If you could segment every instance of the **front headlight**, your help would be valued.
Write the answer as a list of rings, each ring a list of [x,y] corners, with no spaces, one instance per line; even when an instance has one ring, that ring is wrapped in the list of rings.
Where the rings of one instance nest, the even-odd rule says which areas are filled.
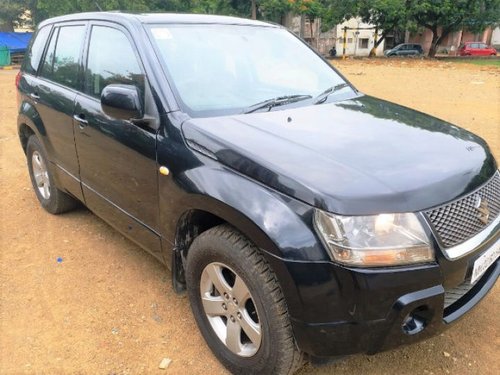
[[[412,213],[383,214],[368,216],[340,216],[316,210],[314,217],[315,228],[330,252],[334,260],[345,265],[361,267],[375,267],[404,265],[434,261],[434,253],[431,248],[426,234],[416,215]]]

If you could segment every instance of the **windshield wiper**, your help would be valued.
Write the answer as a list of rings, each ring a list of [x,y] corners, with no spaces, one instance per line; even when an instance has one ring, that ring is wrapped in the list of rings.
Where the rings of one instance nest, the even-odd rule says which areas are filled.
[[[268,108],[269,111],[274,107],[292,103],[312,98],[312,95],[297,94],[299,95],[289,95],[273,98],[257,103],[246,108],[243,112],[245,114],[251,113],[264,108]]]
[[[320,104],[324,103],[327,99],[329,95],[346,87],[350,86],[346,83],[343,83],[330,87],[324,91],[315,98],[314,104]]]

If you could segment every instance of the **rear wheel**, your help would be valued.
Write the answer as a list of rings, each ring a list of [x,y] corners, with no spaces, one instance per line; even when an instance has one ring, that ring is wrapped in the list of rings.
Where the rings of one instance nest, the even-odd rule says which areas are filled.
[[[301,363],[301,354],[295,344],[284,298],[275,275],[258,249],[244,236],[228,225],[221,225],[205,232],[195,239],[188,252],[186,270],[187,288],[194,316],[203,335],[212,351],[225,366],[233,373],[242,374],[290,374],[296,371]]]
[[[30,177],[35,193],[40,203],[44,209],[53,214],[59,214],[70,210],[77,206],[77,201],[56,187],[53,175],[45,151],[36,136],[32,135],[28,140],[26,150],[27,160]]]

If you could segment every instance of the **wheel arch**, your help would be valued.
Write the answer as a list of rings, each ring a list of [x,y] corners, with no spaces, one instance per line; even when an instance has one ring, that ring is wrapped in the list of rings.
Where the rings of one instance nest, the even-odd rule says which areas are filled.
[[[190,247],[195,238],[210,229],[223,224],[227,224],[233,227],[252,242],[263,252],[265,256],[269,253],[277,254],[280,252],[276,245],[266,233],[247,217],[242,213],[237,211],[230,207],[226,207],[222,209],[214,210],[209,208],[213,203],[211,204],[200,204],[185,210],[180,216],[178,220],[175,232],[174,249],[171,256],[171,263],[172,279],[175,290],[179,292],[185,290],[184,262]],[[205,200],[213,200],[206,196]]]
[[[171,255],[171,270],[172,284],[173,288],[176,293],[183,293],[186,289],[186,268],[185,270],[186,259],[190,246],[195,239],[204,232],[219,225],[226,224],[230,225],[253,243],[258,249],[264,257],[276,275],[286,300],[286,303],[290,312],[296,314],[301,309],[301,304],[296,284],[286,264],[281,257],[276,254],[282,254],[270,237],[265,233],[254,223],[248,224],[248,218],[244,217],[242,213],[236,213],[239,217],[239,220],[234,220],[235,213],[216,211],[216,213],[210,211],[205,208],[191,208],[183,213],[179,219],[176,231],[174,250]],[[251,235],[260,232],[257,240]],[[247,224],[242,226],[242,222]],[[270,247],[272,243],[272,250]]]
[[[28,126],[25,122],[23,122],[19,124],[18,129],[18,134],[21,144],[23,150],[26,156],[27,146],[28,140],[30,136],[35,135],[36,135],[32,128],[33,127]]]
[[[45,127],[38,112],[34,106],[26,100],[20,106],[17,122],[18,128],[18,135],[24,152],[26,153],[26,149],[28,138],[32,135],[36,136],[51,156],[52,149],[48,141]]]

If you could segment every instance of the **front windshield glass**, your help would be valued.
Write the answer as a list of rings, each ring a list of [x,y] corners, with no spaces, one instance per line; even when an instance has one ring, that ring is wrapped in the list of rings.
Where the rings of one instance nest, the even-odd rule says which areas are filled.
[[[159,52],[166,71],[175,90],[183,110],[193,117],[214,116],[242,113],[251,106],[269,99],[293,95],[309,95],[314,98],[330,87],[345,82],[335,71],[292,34],[283,29],[270,27],[227,25],[152,25],[149,30]],[[313,99],[299,102],[295,100],[295,105],[311,105]]]

